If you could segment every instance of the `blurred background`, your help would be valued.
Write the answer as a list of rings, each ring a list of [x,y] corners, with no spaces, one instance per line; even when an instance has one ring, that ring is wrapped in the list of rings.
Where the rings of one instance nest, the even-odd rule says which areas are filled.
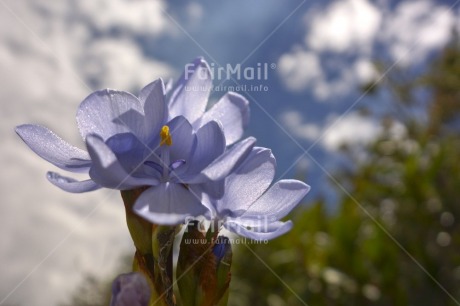
[[[378,0],[295,1],[255,0],[251,1],[81,0],[0,0],[0,133],[2,139],[0,189],[0,305],[105,305],[110,282],[116,274],[126,270],[133,248],[125,225],[123,206],[119,193],[104,190],[82,195],[67,194],[48,183],[45,177],[46,170],[56,170],[29,150],[14,133],[14,126],[24,123],[38,123],[48,127],[73,144],[83,147],[74,119],[78,104],[92,91],[108,87],[137,93],[141,87],[156,78],[177,78],[187,63],[200,54],[214,67],[241,64],[243,68],[268,64],[267,80],[219,80],[211,98],[215,101],[230,85],[249,99],[251,107],[251,120],[246,134],[256,136],[259,146],[271,147],[278,161],[277,178],[298,178],[312,185],[312,191],[292,215],[295,226],[290,233],[267,244],[235,246],[230,305],[460,305],[460,69],[460,1]]]

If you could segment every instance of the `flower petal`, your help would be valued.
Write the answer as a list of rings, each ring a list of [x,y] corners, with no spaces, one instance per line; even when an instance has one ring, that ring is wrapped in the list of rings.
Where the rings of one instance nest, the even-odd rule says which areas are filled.
[[[142,89],[140,94],[139,99],[143,106],[144,110],[144,120],[145,134],[149,138],[149,142],[154,138],[158,137],[159,131],[162,126],[167,118],[167,109],[165,99],[165,89],[164,84],[161,78],[149,84]]]
[[[118,160],[123,166],[126,171],[131,172],[139,172],[135,170],[137,170],[142,163],[144,163],[144,156],[150,154],[148,149],[136,136],[130,133],[121,133],[113,136],[106,140],[105,143],[116,156]]]
[[[196,58],[193,62],[186,65],[184,72],[179,80],[176,84],[169,101],[169,114],[170,118],[182,115],[192,123],[203,115],[204,111],[205,111],[212,85],[211,73],[207,63],[203,58]]]
[[[225,180],[225,193],[221,201],[218,202],[216,209],[220,214],[231,213],[230,217],[235,217],[244,213],[269,187],[274,178],[276,163],[274,156],[269,149],[256,147],[252,151],[240,166],[237,167]]]
[[[209,181],[205,183],[191,185],[190,187],[194,186],[198,189],[198,194],[202,194],[205,195],[210,198],[210,202],[217,199],[221,199],[222,197],[225,193],[225,180],[220,180],[218,181]]]
[[[113,151],[105,144],[101,138],[93,135],[89,135],[86,141],[89,153],[92,159],[93,164],[89,172],[90,176],[95,182],[104,187],[113,189],[124,190],[147,185],[154,185],[158,184],[158,180],[152,177],[150,178],[140,178],[134,177],[126,171],[126,170],[120,163]]]
[[[216,202],[221,198],[225,191],[225,187],[224,180],[214,182],[210,181],[206,183],[198,184],[192,184],[188,186],[189,190],[196,196],[200,198],[202,205],[206,207],[207,210],[205,214],[203,214],[206,218],[210,220],[214,218],[218,218],[219,217],[216,210]]]
[[[165,86],[165,94],[167,95],[173,90],[174,82],[174,81],[171,77],[170,79],[166,81]]]
[[[73,172],[87,172],[92,164],[88,153],[80,149],[69,144],[50,130],[44,127],[37,125],[26,124],[16,127],[15,131],[32,150],[41,157],[49,162],[62,169]]]
[[[184,181],[188,183],[203,183],[209,181],[217,181],[222,179],[226,176],[250,153],[253,146],[256,141],[256,139],[252,137],[249,137],[237,143],[227,150],[215,160],[199,174],[191,177],[184,178]]]
[[[233,92],[229,92],[222,97],[212,108],[205,113],[199,123],[202,126],[212,120],[219,120],[222,124],[227,146],[232,144],[240,139],[244,133],[244,129],[247,125],[249,121],[249,102],[242,96]]]
[[[279,220],[284,217],[300,202],[310,189],[311,187],[302,182],[297,180],[281,180],[276,183],[254,203],[249,207],[245,213],[241,215],[242,218],[255,217],[259,217],[263,216],[267,218],[271,218],[275,220]]]
[[[273,239],[288,232],[293,226],[292,221],[282,222],[276,222],[267,224],[267,226],[258,227],[249,229],[245,225],[238,222],[233,222],[231,221],[224,224],[225,228],[237,234],[257,241],[268,240]]]
[[[202,205],[196,196],[181,184],[176,184],[168,182],[148,189],[141,194],[137,200],[133,208],[136,213],[140,216],[155,224],[168,225],[176,225],[184,222],[189,217],[195,217],[203,214],[206,212],[206,208]]]
[[[80,105],[77,114],[77,122],[81,134],[84,140],[89,134],[97,134],[105,140],[116,134],[129,132],[134,134],[140,139],[144,139],[144,126],[143,128],[144,119],[142,106],[139,100],[131,94],[126,92],[107,89],[105,90],[97,91],[88,96]]]
[[[92,191],[102,188],[92,180],[78,181],[72,178],[61,176],[60,174],[53,172],[47,172],[47,178],[51,183],[65,191],[73,193],[80,193]]]
[[[168,125],[172,140],[172,144],[170,154],[170,160],[173,162],[177,160],[184,159],[187,163],[192,153],[195,145],[195,137],[193,134],[193,130],[192,126],[185,117],[181,116],[176,117],[167,124]]]
[[[187,173],[193,173],[197,174],[212,162],[224,152],[226,146],[225,142],[225,138],[221,127],[219,123],[215,121],[210,121],[196,132],[196,146],[192,156],[189,162],[190,166]]]

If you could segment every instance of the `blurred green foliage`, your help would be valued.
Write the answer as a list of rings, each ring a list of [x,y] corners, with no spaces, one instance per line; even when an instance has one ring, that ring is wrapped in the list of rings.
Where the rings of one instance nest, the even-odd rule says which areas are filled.
[[[264,245],[242,245],[235,253],[230,305],[280,305],[460,305],[460,54],[459,39],[455,35],[453,40],[437,57],[426,75],[410,79],[397,70],[387,77],[383,85],[394,94],[394,101],[388,103],[388,113],[381,117],[382,135],[364,148],[343,147],[343,151],[351,166],[334,173],[331,184],[336,187],[339,197],[337,210],[329,213],[323,200],[318,200],[301,211],[297,209],[291,217],[296,225],[291,232]]]
[[[361,87],[369,94],[377,94],[382,87],[392,92],[395,99],[387,104],[388,113],[381,117],[382,134],[374,141],[363,148],[343,146],[343,153],[348,159],[350,165],[333,174],[331,185],[336,187],[339,197],[336,210],[327,209],[325,201],[320,199],[296,210],[290,217],[296,224],[291,232],[266,244],[243,244],[235,247],[229,305],[246,306],[268,305],[272,306],[297,305],[460,305],[460,87],[460,49],[458,36],[454,35],[454,39],[437,57],[426,74],[418,77],[408,76],[403,69],[396,69],[377,87],[369,83]],[[102,281],[89,276],[66,305],[79,306],[91,306],[108,305],[111,280]],[[367,109],[362,115],[371,115]]]

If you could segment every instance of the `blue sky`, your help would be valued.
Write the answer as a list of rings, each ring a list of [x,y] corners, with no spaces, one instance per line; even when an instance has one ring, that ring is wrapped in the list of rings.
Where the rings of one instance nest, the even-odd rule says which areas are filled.
[[[131,245],[124,223],[124,213],[119,195],[115,192],[101,191],[83,195],[68,195],[46,182],[45,171],[54,169],[29,151],[13,132],[13,126],[24,123],[37,123],[46,125],[70,142],[83,147],[74,119],[77,106],[91,91],[106,87],[135,92],[155,78],[177,78],[187,62],[200,55],[210,62],[235,65],[248,58],[242,67],[253,67],[260,63],[276,64],[276,68],[270,70],[268,80],[241,81],[241,84],[265,85],[269,90],[265,92],[242,92],[251,102],[251,121],[246,134],[256,136],[260,145],[272,148],[278,161],[278,176],[289,178],[299,173],[307,173],[306,180],[316,191],[328,192],[323,179],[325,173],[311,158],[327,169],[333,168],[338,146],[341,142],[363,143],[373,138],[380,131],[375,119],[359,117],[355,111],[361,106],[373,104],[385,109],[385,95],[363,99],[357,89],[360,84],[380,77],[373,68],[372,61],[378,57],[405,67],[423,67],[428,57],[438,50],[447,42],[452,27],[459,27],[459,10],[454,1],[395,1],[375,0],[308,1],[242,0],[226,1],[100,0],[67,0],[58,2],[49,0],[3,0],[0,6],[0,106],[4,119],[0,122],[2,141],[0,155],[2,204],[0,208],[0,264],[3,277],[0,284],[0,304],[55,305],[70,294],[85,272],[107,275],[117,262],[116,254],[130,250]],[[302,155],[312,144],[311,157]],[[223,85],[235,85],[230,80]]]

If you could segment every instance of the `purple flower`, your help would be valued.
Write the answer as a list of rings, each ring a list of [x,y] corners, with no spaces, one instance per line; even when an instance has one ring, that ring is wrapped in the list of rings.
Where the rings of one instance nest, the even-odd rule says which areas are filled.
[[[178,224],[188,216],[197,216],[206,211],[200,201],[191,190],[192,185],[223,179],[234,167],[236,163],[250,151],[255,139],[249,138],[238,143],[226,150],[226,140],[220,122],[213,120],[203,120],[195,116],[190,117],[195,107],[193,97],[172,99],[189,118],[203,121],[195,129],[186,118],[177,112],[171,116],[165,101],[165,91],[161,78],[143,88],[138,98],[127,92],[106,89],[89,95],[80,105],[77,114],[78,127],[87,147],[88,153],[69,144],[45,127],[30,124],[18,126],[15,131],[36,154],[65,171],[89,173],[90,180],[80,181],[49,171],[47,177],[51,182],[65,191],[77,193],[90,191],[103,187],[121,190],[127,190],[149,186],[136,201],[134,208],[136,212],[150,221],[159,224]]]
[[[139,273],[129,273],[120,275],[116,278],[112,284],[112,296],[110,306],[148,306],[149,301],[151,293],[148,282],[143,275]]]
[[[281,180],[270,186],[275,174],[275,159],[270,150],[265,148],[254,147],[252,151],[224,180],[224,194],[218,199],[203,193],[203,202],[210,210],[209,217],[218,221],[227,229],[242,236],[256,240],[265,240],[272,239],[289,231],[292,227],[292,221],[280,221],[300,202],[310,189],[309,185],[297,180]],[[210,183],[214,185],[219,183]]]

